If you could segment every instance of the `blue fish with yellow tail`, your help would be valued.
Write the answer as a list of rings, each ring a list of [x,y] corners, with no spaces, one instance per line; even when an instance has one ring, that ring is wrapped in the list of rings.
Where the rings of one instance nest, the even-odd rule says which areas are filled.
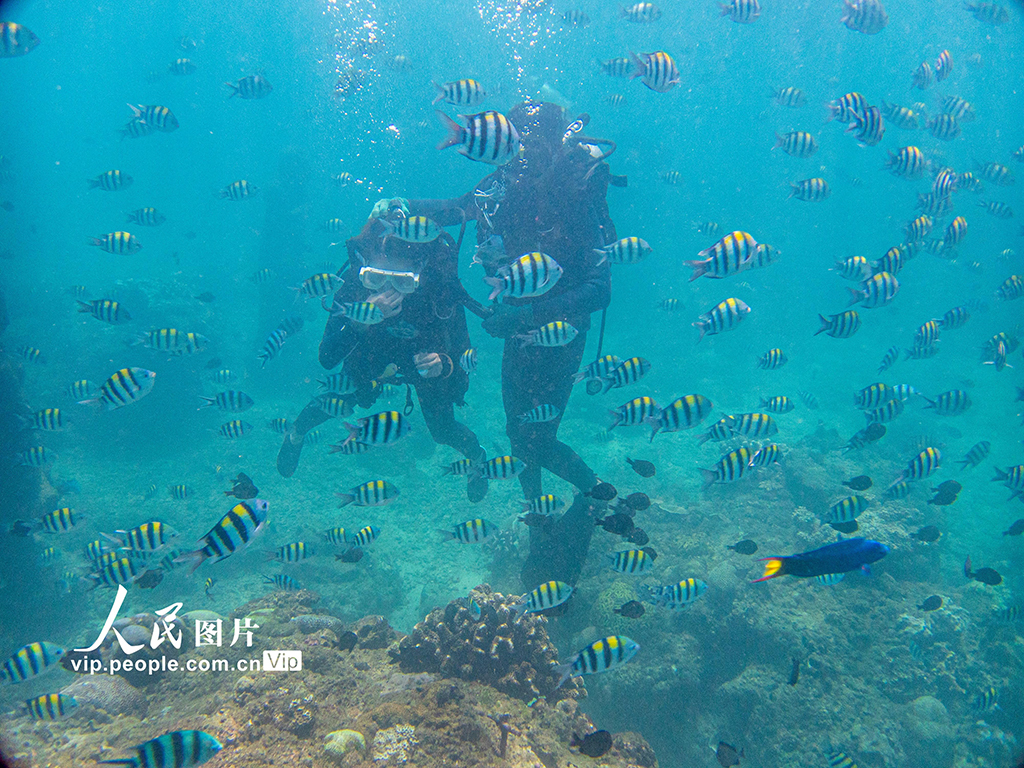
[[[789,556],[778,556],[760,559],[765,563],[765,575],[751,583],[755,583],[768,580],[778,576],[789,575],[805,578],[828,574],[844,573],[863,568],[881,559],[889,552],[889,548],[879,542],[862,538],[850,538],[837,541],[814,550]]]

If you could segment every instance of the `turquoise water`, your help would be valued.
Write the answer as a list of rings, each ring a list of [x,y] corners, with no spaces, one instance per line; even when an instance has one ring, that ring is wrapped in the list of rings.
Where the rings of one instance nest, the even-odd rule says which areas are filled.
[[[723,737],[767,763],[801,752],[818,765],[829,744],[870,753],[867,764],[933,765],[926,739],[911,740],[902,707],[932,695],[947,709],[957,764],[1008,765],[1024,720],[1020,621],[1000,624],[993,614],[1022,603],[1022,539],[1001,535],[1024,511],[992,471],[1021,463],[1021,352],[1011,351],[1003,371],[979,361],[984,343],[998,332],[1019,336],[1023,303],[994,295],[1006,278],[1024,274],[1020,185],[953,192],[954,211],[935,220],[935,237],[959,214],[970,228],[955,254],[922,251],[899,272],[900,291],[888,307],[859,310],[864,326],[849,340],[817,335],[818,317],[844,311],[851,285],[829,268],[855,254],[874,260],[899,243],[932,176],[907,181],[884,171],[886,152],[916,144],[933,166],[978,173],[976,161],[1021,169],[1013,154],[1024,142],[1024,14],[1012,3],[1004,26],[983,25],[956,2],[888,4],[889,24],[879,35],[856,34],[839,23],[839,7],[765,1],[760,18],[745,26],[720,17],[715,3],[664,3],[659,21],[632,25],[607,4],[345,3],[4,3],[0,17],[26,25],[42,40],[29,54],[0,60],[0,202],[0,284],[11,320],[1,341],[20,384],[3,407],[61,408],[70,424],[64,432],[23,432],[2,459],[11,489],[43,484],[37,498],[20,492],[3,505],[4,526],[68,505],[86,516],[69,534],[3,538],[0,657],[43,638],[74,648],[91,640],[110,607],[111,589],[86,590],[83,546],[98,536],[158,518],[182,533],[174,547],[186,550],[231,507],[223,494],[238,471],[249,473],[271,507],[268,524],[250,550],[188,576],[176,568],[152,591],[131,587],[122,616],[179,601],[225,614],[268,590],[260,575],[284,572],[323,596],[322,607],[347,621],[377,613],[407,632],[429,611],[486,582],[503,592],[525,593],[518,573],[530,547],[518,482],[493,481],[482,504],[467,501],[464,479],[440,475],[460,454],[433,442],[417,407],[409,436],[393,447],[345,457],[327,452],[348,435],[339,418],[326,422],[291,479],[274,469],[281,438],[266,423],[296,417],[323,376],[316,354],[326,317],[318,301],[290,290],[312,274],[344,265],[344,240],[357,234],[378,198],[450,198],[462,195],[493,169],[436,147],[445,131],[433,112],[434,82],[476,77],[490,94],[478,109],[508,110],[523,99],[552,100],[591,119],[584,133],[616,142],[609,168],[629,181],[607,193],[618,236],[642,236],[654,252],[639,264],[614,264],[602,352],[649,359],[653,370],[641,381],[599,396],[575,388],[558,435],[622,495],[642,490],[656,505],[638,516],[660,557],[648,585],[698,576],[711,587],[691,608],[628,620],[610,613],[635,594],[634,582],[606,568],[605,555],[626,543],[598,529],[568,612],[547,625],[562,659],[608,633],[629,635],[643,651],[622,671],[589,678],[584,710],[609,731],[642,731],[665,767],[712,759],[705,746]],[[724,548],[746,537],[758,541],[758,557],[811,550],[836,538],[820,517],[848,492],[838,481],[864,473],[875,480],[858,533],[892,548],[870,579],[854,572],[832,589],[789,578],[751,586],[761,567]],[[702,488],[700,469],[714,466],[723,443],[698,444],[697,435],[726,414],[751,412],[775,394],[792,398],[795,410],[774,416],[786,459],[734,484]],[[977,112],[952,142],[890,123],[880,144],[861,148],[823,105],[856,90],[872,104],[921,102],[936,116],[946,96],[961,95]],[[469,333],[480,360],[459,415],[491,457],[509,452],[501,395],[501,345],[469,315]],[[873,381],[912,385],[928,398],[960,388],[973,402],[963,415],[940,417],[915,395],[878,444],[844,454],[841,447],[864,423],[853,394]],[[689,392],[707,396],[715,411],[695,430],[649,438],[647,426],[608,430],[608,411],[642,394],[662,405]],[[736,228],[782,250],[777,264],[717,280],[695,280],[681,263]],[[110,413],[77,406],[65,391],[78,378],[100,382],[125,365],[155,370],[158,382],[146,399]],[[599,62],[631,52],[670,52],[679,68],[679,84],[664,94],[601,72]],[[225,440],[216,429],[233,416],[199,404],[219,391],[205,365],[216,356],[257,404],[239,417],[255,426],[242,440]],[[943,331],[937,355],[875,372],[887,348],[911,348],[917,327],[957,306],[971,307],[965,327]],[[89,238],[124,228],[126,211],[154,205],[168,220],[158,227],[128,227],[144,247],[131,256],[88,247]],[[923,446],[941,448],[942,468],[903,500],[884,502],[881,494]],[[511,549],[440,542],[434,530],[481,516],[514,536]],[[140,333],[166,326],[203,334],[211,343],[200,353],[176,357],[128,344]],[[322,531],[373,524],[384,532],[355,565],[336,563]],[[181,124],[175,132],[122,140],[130,103],[167,105]],[[693,321],[728,296],[742,299],[752,311],[735,330],[698,340]],[[388,506],[338,509],[334,494],[376,477],[395,483],[401,496]],[[75,311],[74,284],[128,308],[132,322],[112,327]],[[910,88],[912,71],[945,49],[955,61],[950,76],[924,92]],[[471,226],[459,257],[459,276],[470,295],[487,303]],[[276,324],[295,315],[306,324],[262,370],[255,356]],[[262,552],[296,540],[310,541],[318,556],[295,565],[264,564]],[[808,130],[821,148],[806,160],[773,149],[775,133]],[[274,88],[264,99],[241,100],[222,84],[262,72]],[[791,182],[826,178],[832,195],[819,203],[787,199]],[[59,455],[47,470],[7,465],[33,444]],[[85,181],[114,168],[134,177],[124,191],[90,190]],[[927,489],[954,478],[964,486],[954,505],[931,507]],[[966,556],[1003,576],[997,587],[963,578]],[[790,85],[806,92],[806,105],[792,110],[773,103],[772,92]],[[220,200],[216,192],[242,178],[260,190],[251,200]],[[982,439],[992,444],[983,465],[960,472],[956,461]],[[756,360],[771,347],[782,347],[790,361],[779,370],[758,370]],[[973,698],[990,685],[999,691],[1000,709],[975,711]],[[571,501],[577,489],[545,472],[544,491]],[[908,535],[927,523],[942,529],[940,542],[925,546]],[[1006,221],[989,215],[977,202],[1001,201],[1019,213]],[[403,387],[355,418],[405,404]],[[806,660],[800,686],[785,686],[792,656]],[[639,478],[625,457],[654,461],[656,477]],[[561,17],[571,9],[586,12],[590,25],[574,28]],[[584,363],[597,354],[599,317],[594,316]],[[188,500],[174,501],[165,488],[183,482],[193,490]],[[196,72],[174,76],[167,64],[186,56]],[[932,593],[945,598],[939,613],[916,609]],[[18,356],[24,344],[42,350],[44,365]],[[56,498],[53,489],[74,478],[81,492]],[[719,223],[717,236],[696,232],[698,222]],[[52,544],[61,556],[42,564],[39,553]],[[65,570],[76,574],[68,591],[56,585]],[[322,228],[332,217],[343,220],[341,233]],[[812,393],[820,407],[811,410],[797,392]],[[5,708],[24,697],[0,690]],[[451,115],[479,110],[440,104]]]

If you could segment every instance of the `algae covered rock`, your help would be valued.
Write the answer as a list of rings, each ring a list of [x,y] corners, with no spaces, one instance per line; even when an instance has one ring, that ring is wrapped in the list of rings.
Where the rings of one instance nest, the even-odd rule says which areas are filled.
[[[140,717],[145,715],[147,704],[145,696],[122,677],[115,675],[96,674],[82,677],[60,691],[73,696],[81,704],[90,704],[111,714],[134,714]]]
[[[944,705],[937,699],[931,696],[920,696],[909,705],[904,718],[903,747],[909,766],[930,766],[936,768],[945,768],[953,764],[954,756],[955,732],[949,715]]]
[[[342,729],[327,734],[324,740],[324,750],[327,755],[336,760],[341,759],[350,752],[362,754],[366,752],[366,743],[363,734],[356,730]]]

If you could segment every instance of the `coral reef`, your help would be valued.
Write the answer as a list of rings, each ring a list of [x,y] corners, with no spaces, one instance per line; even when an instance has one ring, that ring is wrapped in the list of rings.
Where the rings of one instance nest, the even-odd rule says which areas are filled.
[[[324,750],[327,755],[335,759],[342,759],[350,752],[366,753],[366,738],[358,731],[347,729],[341,729],[327,734],[324,740]]]
[[[368,617],[353,625],[361,640],[350,652],[328,642],[308,646],[309,637],[337,638],[329,628],[303,635],[291,618],[309,613],[316,595],[300,593],[272,593],[234,613],[260,618],[261,627],[251,648],[184,648],[179,660],[229,659],[227,671],[210,674],[177,674],[151,680],[143,693],[150,704],[147,718],[138,701],[117,716],[105,719],[75,714],[59,722],[39,722],[4,716],[2,723],[9,758],[17,765],[77,768],[124,754],[131,746],[173,729],[200,728],[214,735],[225,746],[217,758],[218,768],[240,768],[258,765],[398,767],[405,763],[422,768],[532,768],[579,765],[582,759],[568,747],[573,733],[589,733],[596,728],[573,699],[525,703],[477,681],[439,679],[436,674],[397,671],[393,662],[402,638],[378,617]],[[601,758],[602,768],[658,768],[651,749],[637,734],[617,734],[612,750]],[[263,650],[301,649],[303,670],[285,674],[265,670],[235,671],[237,660],[262,658]],[[475,596],[495,614],[505,609],[506,598],[482,589]],[[88,689],[97,679],[84,677],[74,685]],[[542,620],[531,616],[527,626],[536,626],[543,635]],[[537,661],[549,655],[538,646],[533,650]],[[500,755],[504,735],[505,756]]]
[[[405,764],[409,759],[414,748],[419,742],[415,735],[415,726],[406,724],[401,724],[388,728],[379,730],[374,737],[372,748],[372,760],[379,766],[397,766]]]
[[[122,677],[115,675],[96,674],[94,675],[82,676],[70,685],[62,689],[62,693],[74,696],[80,705],[87,704],[106,711],[109,715],[118,715],[131,713],[144,716],[147,705],[146,697]]]
[[[534,614],[521,615],[517,620],[511,608],[517,598],[492,591],[489,585],[480,585],[469,596],[481,608],[480,617],[475,617],[468,607],[468,599],[457,599],[442,608],[437,608],[415,626],[412,634],[402,639],[393,655],[403,671],[438,673],[444,677],[483,682],[503,692],[526,701],[539,696],[578,696],[578,690],[571,681],[556,691],[559,676],[551,669],[557,661],[557,651],[550,642],[544,626],[546,619]]]

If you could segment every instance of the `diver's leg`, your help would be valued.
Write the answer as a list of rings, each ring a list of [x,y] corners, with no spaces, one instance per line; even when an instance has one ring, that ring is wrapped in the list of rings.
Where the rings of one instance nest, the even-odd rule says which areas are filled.
[[[502,395],[506,421],[506,433],[510,440],[510,453],[525,463],[526,467],[518,477],[526,499],[531,499],[541,495],[541,464],[528,431],[523,429],[518,416],[533,408],[528,376],[532,373],[528,367],[531,362],[515,339],[506,340],[502,360]]]
[[[285,477],[291,477],[297,468],[306,432],[327,421],[329,417],[319,406],[318,402],[314,401],[308,404],[300,413],[296,419],[292,428],[285,436],[277,458],[277,467],[280,474]]]
[[[465,425],[455,419],[454,406],[443,387],[431,386],[425,382],[417,386],[417,395],[425,422],[435,442],[453,447],[474,462],[482,461],[486,456],[474,432]],[[467,496],[473,504],[480,501],[487,495],[488,485],[486,478],[478,475],[471,475],[467,482]]]
[[[579,369],[586,342],[586,333],[580,333],[572,343],[561,348],[511,350],[507,344],[503,365],[503,392],[507,421],[507,432],[513,445],[513,454],[527,462],[528,470],[519,476],[528,499],[541,493],[540,468],[545,468],[584,491],[589,490],[597,483],[596,475],[572,448],[557,439],[557,430],[572,392],[572,374]],[[548,422],[537,424],[520,424],[519,416],[536,406],[547,403],[559,410],[559,416]]]

